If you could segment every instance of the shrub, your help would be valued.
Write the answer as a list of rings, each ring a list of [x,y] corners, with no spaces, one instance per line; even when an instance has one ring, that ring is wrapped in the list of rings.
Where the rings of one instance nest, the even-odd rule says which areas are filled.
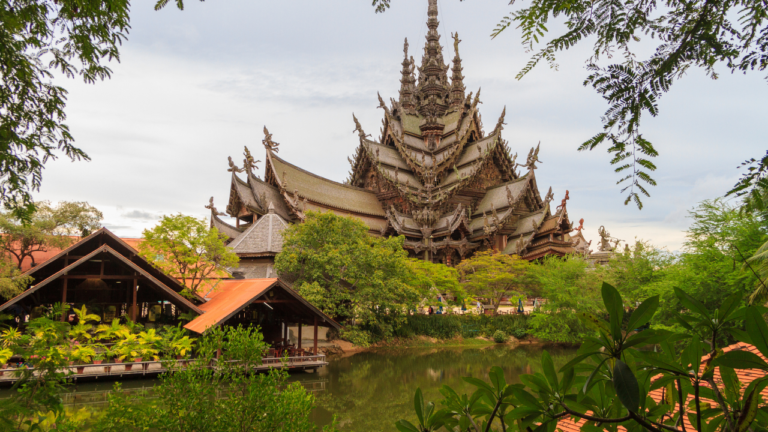
[[[493,333],[493,338],[494,342],[499,343],[504,343],[508,341],[508,337],[506,333],[502,330],[498,330]]]

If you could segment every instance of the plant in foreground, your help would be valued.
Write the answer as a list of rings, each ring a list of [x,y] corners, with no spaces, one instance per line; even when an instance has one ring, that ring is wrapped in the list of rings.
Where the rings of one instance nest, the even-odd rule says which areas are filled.
[[[624,304],[618,290],[603,283],[602,298],[610,320],[606,321],[591,313],[582,313],[580,318],[595,331],[595,336],[587,337],[575,358],[558,370],[547,352],[543,352],[541,362],[543,372],[520,376],[523,384],[507,384],[501,367],[490,368],[489,382],[469,377],[463,379],[478,389],[471,395],[460,395],[446,385],[441,388],[443,407],[437,411],[434,403],[425,403],[420,390],[416,390],[415,407],[418,426],[404,419],[395,423],[400,432],[428,432],[442,429],[461,432],[516,431],[555,431],[560,420],[568,418],[585,420],[580,430],[589,431],[685,431],[685,418],[698,432],[764,430],[768,425],[768,413],[761,392],[768,384],[768,364],[759,356],[747,351],[734,350],[724,353],[718,344],[726,333],[738,340],[755,346],[764,356],[768,357],[768,326],[762,315],[766,308],[740,307],[741,295],[730,296],[715,312],[708,310],[698,301],[678,288],[674,292],[688,316],[677,316],[686,333],[675,333],[663,330],[631,331],[649,323],[659,306],[659,297],[652,297],[644,301],[631,315],[623,329]],[[760,370],[761,376],[747,385],[741,383],[735,369]],[[663,396],[654,398],[650,393],[660,389]],[[723,383],[714,381],[717,368]],[[655,345],[655,350],[642,349]]]

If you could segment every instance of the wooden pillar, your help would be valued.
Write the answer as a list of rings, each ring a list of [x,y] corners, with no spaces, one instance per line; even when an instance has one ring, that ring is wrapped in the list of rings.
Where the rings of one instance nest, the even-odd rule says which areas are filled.
[[[317,348],[318,342],[318,321],[316,315],[314,318],[314,344],[313,351],[314,355],[317,355],[318,351],[318,346]]]
[[[66,309],[67,295],[68,279],[64,277],[62,295],[61,308],[62,306],[61,317],[60,319],[63,323],[66,319]],[[64,268],[68,267],[69,261],[68,252],[64,259]],[[66,276],[66,272],[65,274],[64,276]]]
[[[138,280],[135,278],[133,279],[132,296],[131,321],[136,322],[137,318],[138,309],[137,304],[137,297],[138,283],[137,285]]]
[[[301,345],[302,335],[302,324],[300,323],[298,323],[298,340],[297,347],[299,350],[303,347]]]
[[[283,342],[287,347],[288,341],[288,325],[287,321],[283,321]]]
[[[63,282],[62,298],[61,305],[61,316],[60,320],[63,322],[67,321],[66,320],[66,313],[67,291],[68,279],[64,277]]]

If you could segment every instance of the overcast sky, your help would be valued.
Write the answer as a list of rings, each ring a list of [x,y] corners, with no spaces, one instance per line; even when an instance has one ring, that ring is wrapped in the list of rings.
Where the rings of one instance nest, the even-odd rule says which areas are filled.
[[[309,171],[342,182],[349,171],[348,157],[359,143],[351,116],[354,111],[366,131],[378,138],[382,115],[375,92],[397,99],[404,37],[408,38],[418,64],[426,32],[427,0],[394,0],[390,11],[376,15],[369,0],[187,1],[185,12],[170,7],[155,13],[152,1],[134,1],[131,17],[132,29],[110,80],[89,86],[73,80],[57,81],[69,90],[68,121],[77,144],[89,154],[93,161],[75,163],[62,159],[47,166],[38,199],[87,201],[105,212],[105,225],[123,237],[138,237],[163,214],[184,213],[208,218],[205,206],[212,195],[221,211],[225,209],[229,193],[228,155],[241,162],[244,144],[263,161],[262,129],[265,124],[281,147],[280,157]],[[607,106],[592,88],[582,86],[590,45],[559,55],[557,71],[543,64],[520,82],[513,77],[529,59],[514,29],[491,41],[489,34],[500,18],[509,12],[508,0],[439,0],[442,39],[446,60],[453,58],[450,32],[459,31],[462,42],[460,48],[468,92],[482,87],[481,110],[486,130],[492,129],[505,104],[507,109],[504,137],[523,158],[531,147],[541,141],[541,164],[536,176],[543,195],[551,184],[558,201],[570,189],[569,213],[573,221],[585,218],[585,237],[595,240],[600,224],[621,240],[640,238],[678,251],[689,223],[686,212],[701,200],[720,197],[737,181],[740,161],[762,155],[766,148],[768,86],[761,75],[732,75],[725,70],[716,82],[694,69],[660,101],[660,118],[644,118],[645,136],[655,143],[662,156],[656,159],[658,185],[642,210],[625,205],[605,148],[583,154],[576,150],[580,143],[601,130],[600,118]]]

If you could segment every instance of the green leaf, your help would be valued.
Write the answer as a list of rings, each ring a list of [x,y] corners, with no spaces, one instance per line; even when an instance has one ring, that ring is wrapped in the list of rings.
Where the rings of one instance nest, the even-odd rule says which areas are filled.
[[[711,319],[710,315],[706,307],[700,302],[694,298],[684,291],[678,288],[674,288],[675,293],[682,305],[686,308],[692,312],[696,313],[709,320]]]
[[[537,375],[527,374],[520,376],[521,381],[527,386],[533,390],[535,390],[538,392],[551,393],[552,391],[546,380]]]
[[[485,382],[479,379],[471,377],[463,377],[462,380],[468,383],[481,389],[486,390],[492,394],[494,393],[494,389],[489,385]]]
[[[628,366],[622,361],[617,359],[613,371],[613,381],[617,396],[623,405],[631,412],[636,413],[640,403],[639,387],[638,382],[634,374]]]
[[[513,390],[516,399],[523,405],[541,410],[543,410],[543,407],[536,397],[535,397],[524,389],[517,387],[516,386]]]
[[[570,369],[574,369],[572,368],[584,360],[592,356],[597,355],[607,355],[603,353],[598,351],[590,352],[579,355],[570,361],[560,369],[560,373]]]
[[[735,310],[736,311],[741,301],[742,297],[740,293],[735,293],[727,298],[718,309],[718,318],[723,322],[729,321],[728,320]]]
[[[751,345],[755,345],[754,344],[750,335],[746,331],[734,328],[730,329],[728,329],[728,332],[738,341],[746,343]]]
[[[588,312],[580,312],[577,317],[589,327],[597,331],[603,332],[607,335],[611,334],[610,326],[605,321],[593,314]]]
[[[559,383],[556,371],[551,357],[545,349],[542,353],[542,366],[547,380],[556,393],[559,388]]]
[[[753,344],[764,356],[768,357],[768,326],[759,312],[754,308],[750,307],[746,312],[746,318],[745,323],[746,330],[752,340]]]
[[[406,420],[400,420],[395,423],[396,428],[401,432],[421,432],[418,428],[411,423]]]
[[[644,331],[631,335],[622,346],[625,349],[638,345],[653,345],[658,344],[666,340],[675,333],[664,330],[644,330]]]
[[[611,334],[614,340],[621,340],[621,327],[624,313],[623,302],[620,294],[614,287],[604,281],[601,288],[604,304],[609,313],[610,321]]]
[[[655,313],[659,306],[659,295],[646,299],[632,314],[629,320],[627,328],[630,331],[638,328],[648,323]]]
[[[737,369],[760,369],[764,370],[768,369],[768,364],[760,357],[753,353],[745,351],[730,351],[714,359],[713,361],[715,365],[722,365]]]
[[[501,393],[506,385],[506,383],[503,370],[497,366],[493,366],[490,370],[489,377],[495,388],[497,393]]]
[[[423,414],[424,401],[422,393],[420,388],[417,388],[414,399],[414,406],[416,414],[420,424],[424,426],[424,412]]]

